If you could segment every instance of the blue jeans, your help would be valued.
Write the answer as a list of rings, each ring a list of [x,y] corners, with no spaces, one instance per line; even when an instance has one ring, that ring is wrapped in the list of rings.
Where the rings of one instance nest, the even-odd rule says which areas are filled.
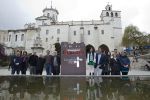
[[[50,64],[45,64],[46,71],[47,75],[51,75],[52,71],[52,65]]]

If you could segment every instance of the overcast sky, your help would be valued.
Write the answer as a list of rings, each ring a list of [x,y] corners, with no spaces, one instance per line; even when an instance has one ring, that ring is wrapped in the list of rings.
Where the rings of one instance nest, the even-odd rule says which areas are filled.
[[[100,18],[101,11],[104,10],[108,2],[113,6],[112,10],[119,10],[121,11],[122,19],[122,24],[123,28],[131,24],[138,26],[140,30],[141,31],[150,33],[150,7],[150,0],[52,0],[53,2],[53,7],[57,9],[59,12],[58,20],[61,21],[70,21],[75,20],[73,21],[82,20],[99,20]],[[24,24],[28,23],[35,22],[35,18],[42,15],[42,11],[46,6],[50,8],[51,2],[51,0],[0,0],[0,29],[12,29],[23,28]]]

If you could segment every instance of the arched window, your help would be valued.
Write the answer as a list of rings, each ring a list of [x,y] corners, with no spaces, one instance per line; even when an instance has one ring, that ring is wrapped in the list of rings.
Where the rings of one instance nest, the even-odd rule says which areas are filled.
[[[106,12],[106,16],[109,16],[109,14],[110,13]]]
[[[22,34],[21,37],[21,41],[24,41],[24,34]]]
[[[111,9],[111,7],[109,7],[109,12]]]
[[[115,13],[115,16],[118,17],[118,13]]]
[[[111,12],[111,17],[113,17],[113,12]]]

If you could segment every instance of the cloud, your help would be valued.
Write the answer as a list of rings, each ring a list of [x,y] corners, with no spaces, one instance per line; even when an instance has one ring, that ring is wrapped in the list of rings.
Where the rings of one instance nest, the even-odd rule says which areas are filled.
[[[21,26],[21,23],[22,25],[24,21],[22,19],[24,15],[22,12],[22,11],[18,5],[17,2],[13,2],[13,0],[1,0],[0,3],[0,8],[1,6],[0,13],[0,27],[5,28],[3,29],[8,28],[15,28],[17,26]]]
[[[150,33],[150,24],[149,26],[150,18],[149,8],[150,10],[150,0],[104,0],[53,0],[53,7],[58,9],[59,13],[59,21],[78,20],[90,20],[94,19],[99,20],[100,18],[101,11],[104,10],[107,3],[107,1],[111,3],[113,6],[113,10],[121,10],[123,28],[128,25],[131,24],[138,26],[141,31],[145,31]],[[24,24],[32,22],[35,22],[35,18],[42,15],[42,11],[46,6],[49,7],[50,7],[51,3],[51,0],[0,0],[0,7],[3,9],[0,9],[0,29],[6,29],[19,28],[23,28]]]

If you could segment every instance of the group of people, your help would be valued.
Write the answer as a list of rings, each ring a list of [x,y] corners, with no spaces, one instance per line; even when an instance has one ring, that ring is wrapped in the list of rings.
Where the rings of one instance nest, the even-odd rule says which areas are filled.
[[[11,74],[14,75],[15,73],[19,75],[21,71],[22,76],[23,75],[26,75],[26,72],[29,67],[30,73],[30,75],[42,75],[43,70],[45,67],[46,71],[46,74],[49,75],[53,74],[54,75],[59,75],[60,73],[60,58],[57,54],[57,52],[54,52],[54,55],[50,55],[50,51],[48,49],[46,52],[47,54],[45,56],[41,55],[39,57],[35,54],[37,53],[35,51],[32,55],[28,56],[27,52],[25,50],[22,54],[22,52],[18,50],[17,51],[11,58],[10,62],[9,69],[11,68]]]
[[[115,48],[113,54],[109,53],[111,52],[107,52],[103,50],[99,46],[97,54],[96,52],[95,54],[94,48],[91,47],[89,52],[87,54],[87,66],[86,75],[127,75],[130,69],[130,61],[128,57],[126,52],[124,51],[123,50],[120,54]]]
[[[86,68],[86,75],[123,75],[127,75],[129,71],[130,67],[130,61],[128,57],[126,52],[124,51],[120,53],[119,54],[116,48],[113,53],[112,55],[110,52],[103,51],[101,47],[98,48],[98,52],[96,52],[95,53],[94,48],[91,47],[89,52],[87,53]],[[38,57],[35,51],[32,55],[28,56],[27,52],[25,50],[22,54],[19,50],[11,57],[10,63],[11,73],[13,76],[15,73],[19,75],[21,71],[22,76],[23,75],[25,75],[28,68],[29,68],[30,72],[30,75],[42,75],[43,70],[45,67],[46,71],[46,74],[49,75],[58,75],[60,74],[60,70],[61,62],[60,56],[57,55],[57,52],[54,52],[54,55],[50,55],[50,51],[48,49],[45,56],[41,55]]]

